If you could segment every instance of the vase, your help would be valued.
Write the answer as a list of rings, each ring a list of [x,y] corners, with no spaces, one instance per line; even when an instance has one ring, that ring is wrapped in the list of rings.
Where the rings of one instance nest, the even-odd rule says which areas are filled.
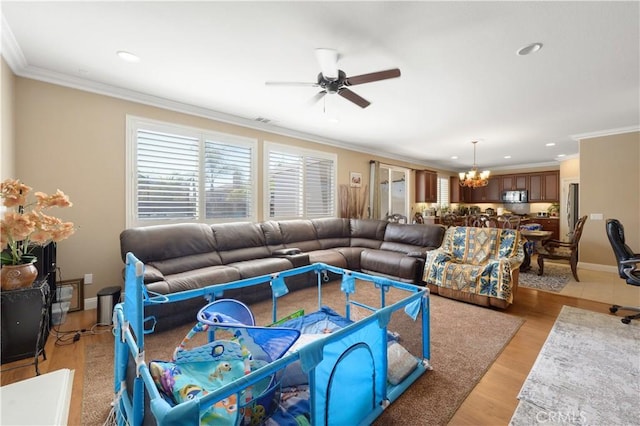
[[[34,264],[30,263],[29,264],[13,265],[4,265],[0,271],[0,278],[1,288],[3,291],[12,290],[29,287],[33,284],[38,274],[37,269]]]

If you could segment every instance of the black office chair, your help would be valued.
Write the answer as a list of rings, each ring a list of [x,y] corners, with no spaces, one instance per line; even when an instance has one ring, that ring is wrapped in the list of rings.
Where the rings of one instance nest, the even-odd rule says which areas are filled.
[[[624,229],[623,225],[616,219],[608,219],[606,222],[606,232],[614,252],[618,265],[619,276],[627,281],[625,282],[631,285],[640,286],[640,270],[637,269],[640,262],[640,253],[634,253],[625,242]],[[609,309],[611,313],[616,313],[619,309],[637,312],[637,314],[626,316],[620,320],[627,325],[633,319],[640,319],[640,307],[633,307],[616,305],[612,305]]]

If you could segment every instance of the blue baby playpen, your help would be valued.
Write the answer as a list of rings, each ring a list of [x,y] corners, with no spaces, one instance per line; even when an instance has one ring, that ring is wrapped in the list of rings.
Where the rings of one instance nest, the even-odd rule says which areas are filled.
[[[224,425],[261,424],[274,425],[293,424],[302,419],[316,425],[370,424],[416,380],[430,368],[429,327],[429,300],[426,288],[321,264],[314,264],[274,274],[167,295],[149,295],[143,283],[144,265],[129,252],[126,259],[124,300],[114,310],[115,345],[114,384],[117,423],[137,426],[142,424],[175,425],[219,424]],[[177,349],[172,360],[146,361],[144,335],[154,331],[145,329],[144,307],[152,304],[177,302],[193,298],[203,298],[203,307],[194,319],[195,326],[182,342],[173,342]],[[289,293],[284,278],[314,272],[317,278],[317,312],[278,321],[278,300]],[[259,285],[269,283],[272,290],[271,325],[257,326],[251,308],[237,301],[221,298],[225,290]],[[403,338],[387,328],[391,319],[395,315],[410,316],[409,323],[420,329],[412,352],[402,346]],[[323,290],[329,272],[341,276],[340,290],[344,297],[343,315],[323,303]],[[199,332],[208,333],[208,344],[195,348],[186,348],[191,336]],[[376,294],[376,304],[363,303],[357,299],[358,292]],[[403,295],[387,303],[389,290]]]

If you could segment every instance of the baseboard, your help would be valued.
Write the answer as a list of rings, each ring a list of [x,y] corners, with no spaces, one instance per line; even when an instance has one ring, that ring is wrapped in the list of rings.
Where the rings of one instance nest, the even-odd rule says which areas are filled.
[[[582,268],[588,270],[600,271],[605,272],[618,273],[618,269],[616,266],[608,265],[597,264],[591,263],[579,262],[578,264],[578,268]]]

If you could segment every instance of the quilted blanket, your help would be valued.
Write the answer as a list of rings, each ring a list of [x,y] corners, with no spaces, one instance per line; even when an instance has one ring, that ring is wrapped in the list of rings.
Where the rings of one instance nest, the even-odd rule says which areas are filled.
[[[426,283],[461,291],[498,298],[511,303],[513,298],[511,271],[520,266],[524,259],[524,252],[523,245],[525,241],[518,230],[494,228],[464,227],[450,227],[446,232],[442,245],[437,250],[427,251],[423,279]]]

